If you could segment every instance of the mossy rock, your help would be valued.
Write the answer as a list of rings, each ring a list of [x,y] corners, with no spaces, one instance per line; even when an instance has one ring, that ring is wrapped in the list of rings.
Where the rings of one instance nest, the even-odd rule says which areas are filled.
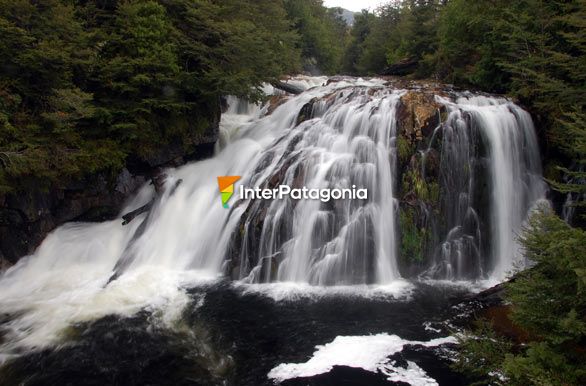
[[[428,230],[425,228],[419,227],[417,219],[419,217],[416,209],[409,206],[400,208],[399,214],[400,253],[401,260],[406,264],[423,262],[424,258],[424,253],[426,242],[428,238]]]
[[[397,154],[400,164],[406,164],[415,150],[415,146],[404,136],[400,134],[397,137],[396,146],[397,150]]]
[[[415,205],[419,203],[435,208],[439,207],[440,192],[440,188],[439,184],[435,178],[426,178],[422,175],[421,160],[420,156],[413,155],[408,168],[402,175],[401,188],[401,199],[411,205]]]

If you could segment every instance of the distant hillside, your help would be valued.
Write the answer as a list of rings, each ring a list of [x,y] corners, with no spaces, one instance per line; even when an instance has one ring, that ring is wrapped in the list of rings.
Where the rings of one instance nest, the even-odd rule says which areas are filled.
[[[355,16],[355,13],[351,11],[346,9],[342,9],[342,16],[348,25],[351,26],[353,25]]]
[[[333,7],[333,8],[338,10],[340,14],[348,26],[352,26],[354,22],[355,14],[355,12],[339,7]]]

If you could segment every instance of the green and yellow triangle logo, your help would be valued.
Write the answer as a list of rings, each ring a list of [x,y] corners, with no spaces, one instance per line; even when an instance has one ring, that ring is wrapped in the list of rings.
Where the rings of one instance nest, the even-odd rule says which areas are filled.
[[[232,196],[234,192],[234,183],[240,179],[240,176],[217,176],[218,184],[221,195],[222,206],[225,208],[229,208],[228,203],[229,200]]]

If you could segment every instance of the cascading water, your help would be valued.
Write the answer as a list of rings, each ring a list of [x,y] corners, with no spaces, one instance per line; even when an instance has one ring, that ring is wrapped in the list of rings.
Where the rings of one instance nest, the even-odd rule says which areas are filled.
[[[523,260],[517,238],[529,210],[539,200],[545,196],[545,185],[542,180],[538,145],[531,117],[528,113],[506,99],[471,95],[457,97],[456,103],[438,96],[439,101],[447,107],[448,117],[435,134],[441,136],[441,153],[440,184],[444,190],[441,214],[445,216],[444,227],[446,235],[436,250],[435,263],[427,273],[434,277],[450,279],[466,279],[490,276],[493,280],[501,280],[514,269],[522,268]]]
[[[341,79],[325,85],[327,78],[305,78],[296,84],[309,89],[297,96],[278,95],[262,108],[228,98],[229,108],[223,116],[215,157],[168,171],[170,187],[178,178],[184,181],[173,194],[164,193],[146,220],[145,213],[124,227],[119,219],[97,224],[66,224],[49,235],[37,251],[3,274],[0,280],[0,308],[11,317],[1,327],[4,338],[0,351],[6,355],[18,353],[22,348],[42,347],[55,341],[66,326],[114,313],[128,315],[143,309],[163,309],[171,320],[187,302],[184,288],[201,280],[226,275],[249,282],[289,281],[318,285],[386,284],[400,278],[398,226],[397,163],[398,110],[403,91],[390,89],[383,80]],[[531,205],[545,193],[540,179],[539,156],[530,115],[510,102],[498,98],[444,97],[438,100],[448,108],[448,115],[430,141],[441,141],[439,240],[432,255],[426,256],[427,276],[449,279],[503,277],[519,258],[515,237]],[[311,188],[367,188],[367,200],[239,200],[233,199],[231,210],[221,206],[216,176],[241,175],[240,184],[249,187],[273,187],[279,184]],[[146,185],[121,213],[141,206],[153,197],[152,187]],[[108,282],[119,259],[129,259],[115,281]],[[133,237],[142,221],[146,221],[142,235]]]
[[[315,200],[296,201],[289,198],[253,204],[253,209],[246,212],[244,240],[250,239],[251,245],[241,251],[241,267],[246,265],[246,260],[260,263],[247,279],[254,282],[273,281],[292,281],[323,285],[342,284],[387,283],[399,277],[396,261],[396,245],[394,237],[394,206],[393,189],[394,151],[392,146],[396,130],[395,110],[400,94],[371,86],[335,91],[324,99],[304,105],[305,113],[312,118],[288,130],[265,154],[262,175],[242,182],[247,185],[258,186],[270,185],[273,180],[294,187],[348,189],[352,187],[366,188],[371,196],[366,200],[354,200],[348,199],[326,202]],[[263,216],[262,229],[255,233],[255,227],[246,219]],[[240,271],[240,278],[248,270]],[[252,244],[258,238],[259,244]]]

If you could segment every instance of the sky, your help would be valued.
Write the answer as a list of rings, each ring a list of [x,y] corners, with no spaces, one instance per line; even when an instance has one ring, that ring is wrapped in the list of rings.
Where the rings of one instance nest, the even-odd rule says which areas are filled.
[[[340,7],[356,12],[358,12],[365,8],[373,9],[380,4],[386,2],[382,0],[325,0],[323,4],[327,7]]]

